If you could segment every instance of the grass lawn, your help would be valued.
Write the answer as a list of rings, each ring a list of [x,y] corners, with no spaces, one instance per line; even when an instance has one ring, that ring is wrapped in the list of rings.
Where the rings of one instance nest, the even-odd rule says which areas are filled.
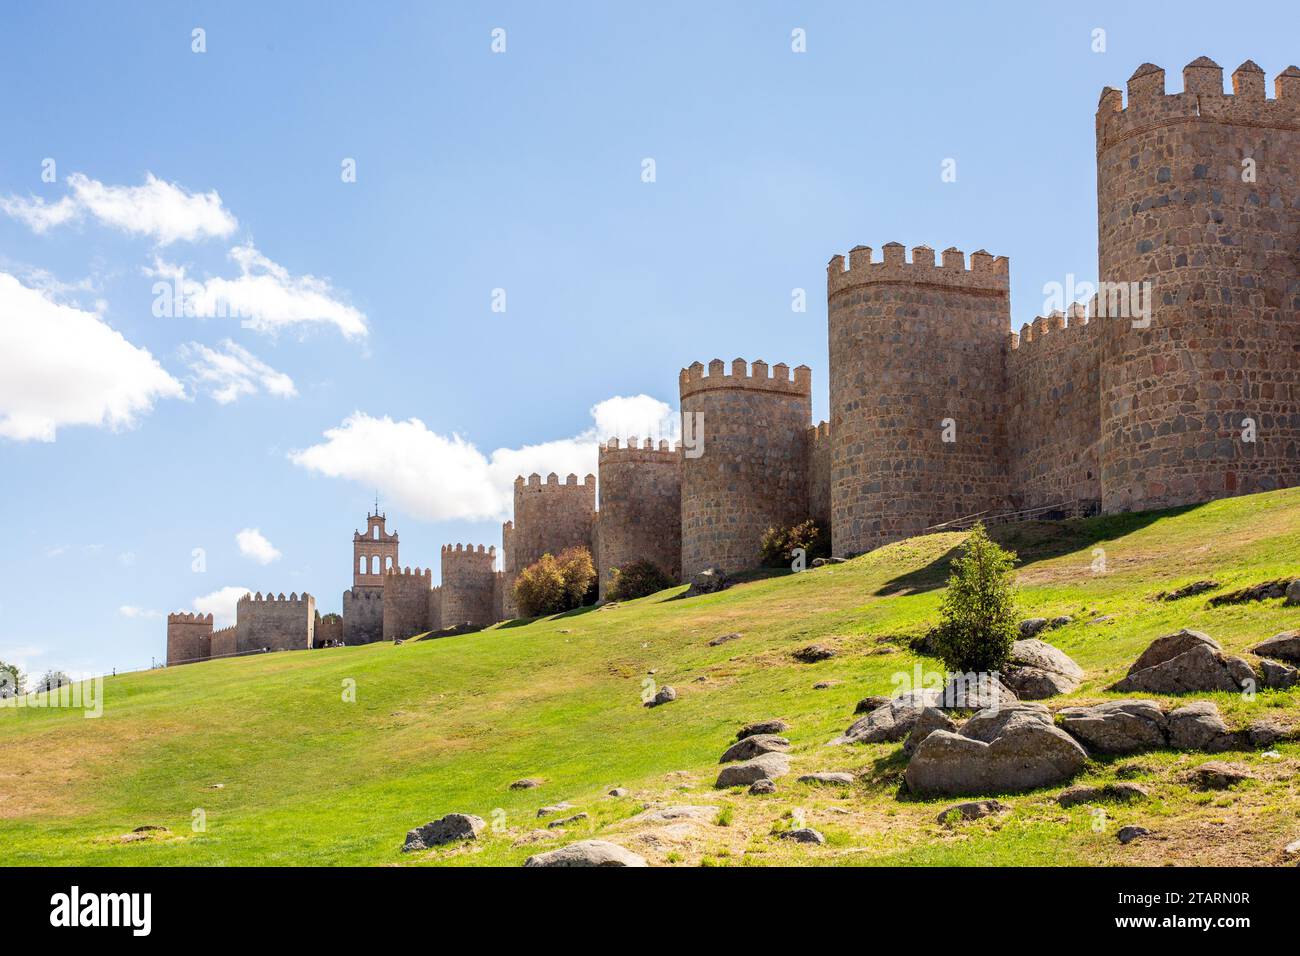
[[[1282,743],[1273,758],[1254,751],[1224,756],[1169,752],[1093,761],[1076,783],[1134,779],[1152,789],[1150,802],[1110,807],[1101,818],[1086,806],[1063,810],[1052,800],[1060,788],[1006,797],[1011,814],[947,827],[935,819],[952,800],[915,800],[900,792],[901,745],[827,746],[853,719],[858,698],[893,692],[919,668],[938,669],[938,661],[911,653],[906,642],[935,620],[947,561],[964,536],[953,532],[904,541],[841,565],[747,582],[720,594],[681,599],[682,587],[636,601],[455,637],[224,660],[108,678],[99,720],[70,709],[0,708],[0,853],[9,865],[517,865],[533,853],[592,835],[622,843],[659,865],[1279,864],[1284,845],[1300,837],[1300,744]],[[1182,627],[1201,628],[1234,653],[1300,623],[1300,611],[1274,600],[1210,609],[1205,594],[1175,602],[1152,601],[1155,592],[1210,577],[1227,589],[1300,573],[1300,488],[1168,512],[996,528],[995,537],[1020,553],[1019,598],[1025,616],[1073,615],[1074,623],[1043,635],[1087,669],[1087,683],[1049,707],[1099,700],[1152,638]],[[712,789],[718,758],[742,723],[769,716],[788,720],[793,772],[767,797]],[[405,831],[454,810],[483,816],[490,829],[474,844],[402,855]],[[1265,691],[1253,698],[1210,694],[1234,728],[1267,714],[1300,731],[1300,693]],[[1213,758],[1247,765],[1259,778],[1229,792],[1204,794],[1179,782],[1183,770]],[[674,804],[717,806],[719,818],[693,826],[645,826],[628,820],[646,807]],[[816,770],[850,770],[860,775],[852,788],[830,789],[797,784],[795,775]],[[561,829],[547,829],[538,807],[564,801],[589,817]],[[822,846],[797,845],[772,835],[794,821],[818,828],[828,839]],[[647,681],[675,686],[679,700],[653,710],[641,706]],[[797,663],[790,653],[814,641],[837,648],[838,656],[815,665]],[[1156,836],[1120,847],[1114,831],[1137,821]],[[141,825],[165,825],[171,833],[128,841],[122,836]],[[509,790],[523,776],[544,781],[535,789]],[[730,631],[743,636],[713,648],[708,641]],[[619,799],[605,795],[615,785],[631,791]]]

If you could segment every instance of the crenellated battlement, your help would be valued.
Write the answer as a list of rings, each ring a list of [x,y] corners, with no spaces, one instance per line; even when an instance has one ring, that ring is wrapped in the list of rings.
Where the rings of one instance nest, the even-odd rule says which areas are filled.
[[[831,438],[830,423],[826,421],[822,421],[815,425],[809,426],[808,432],[810,440],[814,443],[820,443],[829,442]]]
[[[714,358],[708,365],[706,376],[704,364],[696,362],[679,372],[680,399],[703,392],[721,389],[743,389],[805,397],[811,397],[812,382],[811,369],[805,365],[795,367],[792,378],[790,367],[782,362],[770,367],[763,360],[755,360],[750,367],[743,358],[734,358],[729,371],[721,359]]]
[[[296,592],[291,593],[288,597],[282,592],[276,595],[269,591],[265,596],[260,592],[246,594],[238,600],[237,605],[254,604],[273,604],[291,606],[305,606],[310,602],[314,608],[314,598],[305,591],[300,597]]]
[[[485,560],[489,562],[495,561],[496,553],[495,545],[485,547],[482,543],[476,546],[472,544],[466,545],[458,543],[455,544],[446,544],[441,547],[443,559]]]
[[[179,612],[175,612],[167,614],[167,624],[183,624],[192,623],[209,625],[213,623],[213,615],[209,613],[205,615],[201,613]]]
[[[1210,58],[1201,56],[1183,69],[1183,91],[1175,93],[1167,92],[1165,70],[1149,62],[1140,65],[1127,82],[1127,104],[1121,90],[1108,87],[1101,94],[1097,112],[1097,145],[1099,151],[1133,134],[1159,126],[1195,120],[1210,120],[1231,124],[1289,129],[1300,129],[1300,68],[1289,66],[1274,78],[1272,99],[1266,96],[1266,72],[1251,60],[1243,62],[1231,75],[1232,92],[1225,92],[1223,68]]]
[[[844,255],[833,255],[828,265],[828,295],[832,296],[847,289],[874,284],[911,284],[946,287],[1005,294],[1009,291],[1009,259],[1005,256],[994,256],[982,249],[971,254],[969,268],[963,251],[951,247],[943,251],[937,262],[934,249],[925,245],[913,247],[911,261],[906,258],[907,251],[901,243],[891,242],[883,247],[881,260],[873,260],[873,248],[861,245],[850,250],[847,265]]]
[[[413,568],[408,566],[402,569],[394,568],[388,569],[385,573],[385,580],[386,586],[388,578],[423,578],[431,580],[431,569]]]
[[[611,438],[599,445],[598,461],[602,463],[618,461],[625,462],[676,464],[681,460],[681,442],[672,445],[666,440],[660,440],[657,444],[649,437],[639,444],[636,437],[630,437],[626,445],[622,444],[619,438]]]
[[[539,474],[533,472],[526,480],[522,475],[515,477],[515,492],[523,491],[539,494],[572,492],[594,487],[596,480],[595,476],[591,474],[586,475],[580,484],[576,474],[570,473],[562,484],[557,474],[552,472],[543,480]]]
[[[1024,324],[1019,333],[1009,332],[1009,348],[1013,351],[1019,351],[1050,339],[1051,345],[1065,346],[1083,340],[1085,335],[1097,328],[1095,320],[1090,321],[1087,307],[1082,303],[1072,303],[1067,314],[1055,309],[1047,316],[1036,317],[1033,322]],[[1093,298],[1093,309],[1096,310],[1096,297]]]

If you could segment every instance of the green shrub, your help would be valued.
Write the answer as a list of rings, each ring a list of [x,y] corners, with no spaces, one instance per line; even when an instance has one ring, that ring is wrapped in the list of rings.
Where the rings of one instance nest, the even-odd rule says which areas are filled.
[[[762,537],[760,544],[760,554],[764,565],[770,567],[790,567],[794,560],[794,551],[803,548],[807,567],[814,558],[830,556],[830,539],[814,519],[808,519],[798,524],[784,528],[769,527]]]
[[[953,561],[951,574],[941,601],[941,620],[934,636],[935,650],[949,671],[959,673],[987,673],[1004,669],[1017,634],[1017,620],[1012,573],[1016,556],[990,540],[982,524],[976,524],[967,539],[962,554]]]
[[[676,583],[655,564],[647,560],[637,560],[612,570],[610,586],[607,591],[607,599],[613,601],[625,601],[646,596],[672,586]]]
[[[531,617],[561,613],[583,605],[592,599],[596,575],[589,550],[583,547],[575,547],[566,550],[556,557],[548,553],[522,571],[516,580],[513,592],[516,605],[522,617]]]

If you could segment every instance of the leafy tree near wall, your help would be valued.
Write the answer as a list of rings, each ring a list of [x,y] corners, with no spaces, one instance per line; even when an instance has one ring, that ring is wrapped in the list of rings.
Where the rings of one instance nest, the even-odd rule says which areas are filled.
[[[795,549],[803,549],[806,565],[816,558],[829,556],[830,550],[829,537],[813,518],[792,526],[784,527],[769,527],[763,535],[760,544],[760,553],[764,565],[770,567],[789,567],[794,560]]]
[[[515,601],[520,613],[527,617],[555,614],[574,609],[593,600],[596,574],[590,551],[582,546],[564,550],[558,557],[547,554],[520,572],[514,586]]]
[[[1002,548],[989,538],[983,524],[976,524],[966,540],[962,554],[953,561],[951,573],[941,603],[941,620],[934,638],[935,648],[948,670],[957,673],[990,673],[1004,668],[1017,635],[1018,612],[1016,607],[1012,574],[1016,555]]]

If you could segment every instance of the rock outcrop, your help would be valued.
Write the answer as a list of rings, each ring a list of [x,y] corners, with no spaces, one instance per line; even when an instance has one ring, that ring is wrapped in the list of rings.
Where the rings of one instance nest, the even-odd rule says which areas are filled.
[[[1062,783],[1074,777],[1083,767],[1089,756],[1082,746],[1066,733],[1054,726],[1047,711],[1039,705],[1025,704],[1002,708],[992,714],[972,717],[958,734],[941,730],[934,731],[920,743],[905,772],[905,778],[909,791],[922,795],[972,795],[1020,791]]]
[[[1170,694],[1219,691],[1236,692],[1254,687],[1259,681],[1258,676],[1248,662],[1239,657],[1225,655],[1217,642],[1202,632],[1186,629],[1158,638],[1144,651],[1130,669],[1127,676],[1109,688],[1116,691]]]
[[[524,863],[524,867],[644,867],[648,865],[644,858],[616,844],[600,840],[585,840],[554,850],[528,857]]]
[[[1035,700],[1072,692],[1078,688],[1084,676],[1084,670],[1065,653],[1052,645],[1033,637],[1013,642],[1008,668],[1001,679],[1021,700]]]

